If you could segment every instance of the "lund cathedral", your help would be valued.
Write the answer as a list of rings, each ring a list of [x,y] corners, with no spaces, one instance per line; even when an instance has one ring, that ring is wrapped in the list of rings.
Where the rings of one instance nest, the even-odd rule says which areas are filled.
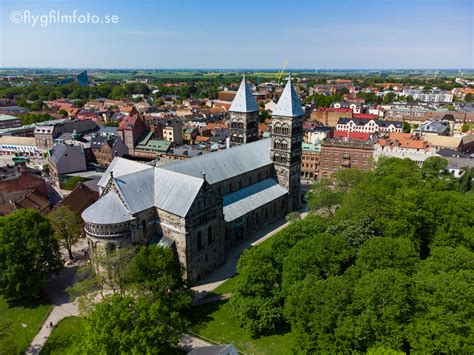
[[[191,282],[195,282],[224,263],[227,251],[267,225],[286,216],[286,214],[299,208],[301,203],[300,180],[304,112],[296,92],[289,78],[273,113],[271,139],[258,140],[258,107],[244,77],[229,110],[230,137],[232,148],[161,166],[153,166],[117,157],[112,162],[98,184],[101,197],[82,213],[85,233],[88,240],[91,256],[133,244],[154,242],[174,248],[185,271],[185,277]]]

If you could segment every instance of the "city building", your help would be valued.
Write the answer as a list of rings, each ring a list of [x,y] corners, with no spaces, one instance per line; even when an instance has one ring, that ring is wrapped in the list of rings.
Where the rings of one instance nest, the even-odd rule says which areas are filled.
[[[2,114],[0,114],[0,130],[11,128],[14,128],[21,127],[22,124],[20,119],[18,117]]]
[[[320,109],[313,110],[310,115],[310,120],[319,122],[327,127],[336,127],[337,123],[340,118],[352,118],[353,113],[351,108],[318,108]]]
[[[20,208],[31,208],[43,213],[47,213],[50,209],[50,204],[48,198],[46,184],[45,180],[41,177],[40,172],[23,166],[6,165],[0,168],[0,215],[6,215]]]
[[[319,173],[320,154],[321,148],[320,144],[315,144],[303,143],[302,146],[301,171],[301,179],[303,180],[310,181],[317,180]]]
[[[69,118],[63,118],[65,119],[60,119],[36,123],[34,134],[37,148],[41,151],[45,151],[53,148],[56,139],[64,133],[71,133],[82,134],[80,135],[91,133],[98,129],[96,123],[90,120],[73,120]]]
[[[137,144],[135,147],[134,154],[135,156],[140,157],[154,159],[168,152],[173,144],[172,142],[167,140],[159,139],[154,138],[153,132],[148,132]]]
[[[445,103],[453,101],[454,96],[451,92],[436,90],[432,90],[429,92],[423,92],[423,90],[417,89],[405,89],[401,92],[403,96],[411,96],[415,100],[426,102],[443,102]]]
[[[86,171],[87,170],[86,157],[83,146],[78,144],[77,146],[64,144],[57,144],[53,149],[48,152],[48,164],[51,183],[59,186],[62,182],[62,175],[70,173]]]
[[[99,135],[92,138],[90,142],[91,153],[94,162],[102,166],[108,166],[112,161],[115,156],[121,157],[129,153],[128,148],[119,137],[115,136]]]
[[[139,140],[148,129],[144,122],[138,113],[127,116],[125,116],[122,120],[117,131],[117,134],[125,144],[129,150],[129,154],[133,155],[135,147]]]
[[[434,133],[440,135],[446,136],[450,134],[450,127],[448,123],[444,123],[437,120],[430,120],[421,124],[416,128],[415,127],[414,132],[422,134],[425,133]]]
[[[378,161],[379,157],[391,157],[403,159],[407,158],[417,162],[417,164],[421,166],[426,159],[436,155],[435,150],[431,147],[430,143],[417,136],[413,136],[409,133],[398,133],[392,132],[388,139],[379,139],[374,146],[374,161]]]
[[[341,169],[348,168],[353,168],[365,171],[369,171],[372,167],[373,153],[374,149],[373,144],[356,141],[348,141],[336,139],[322,141],[321,147],[318,179],[330,177],[334,173]]]
[[[36,141],[34,137],[8,136],[2,136],[0,139],[0,155],[17,155],[36,156],[40,156],[41,154],[36,146]]]
[[[474,169],[474,156],[470,155],[458,152],[458,151],[446,148],[444,148],[439,150],[435,155],[445,158],[448,162],[447,170],[457,178],[462,176],[467,169]]]
[[[403,122],[399,121],[389,121],[369,119],[345,118],[341,118],[337,121],[336,130],[339,131],[357,132],[374,133],[383,133],[398,132],[402,132],[403,128]]]
[[[166,124],[163,129],[163,139],[169,142],[173,142],[177,145],[179,145],[183,144],[183,125],[181,120],[175,120],[171,121],[171,120],[166,123]]]
[[[274,124],[271,139],[265,139],[246,144],[240,144],[232,148],[160,166],[153,166],[119,158],[115,158],[98,184],[101,198],[82,213],[85,224],[85,230],[92,256],[135,243],[157,242],[162,245],[173,246],[183,267],[188,280],[195,282],[224,262],[226,253],[232,246],[241,242],[267,225],[284,217],[287,213],[300,207],[301,199],[300,185],[302,128],[304,110],[289,79],[272,117]],[[242,131],[243,137],[250,137],[254,127],[248,127],[250,132]],[[237,115],[245,119],[250,110],[242,109],[244,115]],[[245,100],[255,100],[247,95]]]

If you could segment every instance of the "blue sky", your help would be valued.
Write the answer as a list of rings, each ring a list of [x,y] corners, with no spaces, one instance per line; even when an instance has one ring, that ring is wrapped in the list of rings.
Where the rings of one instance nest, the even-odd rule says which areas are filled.
[[[473,26],[474,10],[472,0],[324,0],[302,1],[294,0],[214,1],[206,0],[128,1],[0,0],[0,67],[117,68],[280,68],[288,58],[288,68],[334,69],[348,68],[474,68]],[[75,9],[77,15],[98,15],[102,21],[106,15],[118,15],[118,24],[62,24],[52,23],[42,26],[38,23],[33,27],[31,22],[11,23],[12,11],[18,11],[23,15],[27,10],[33,15],[48,15],[51,9],[70,16]]]

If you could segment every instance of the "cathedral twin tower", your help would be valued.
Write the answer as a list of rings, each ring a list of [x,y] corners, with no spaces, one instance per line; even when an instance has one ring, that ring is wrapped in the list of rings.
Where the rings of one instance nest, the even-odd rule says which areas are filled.
[[[279,184],[289,191],[288,212],[296,210],[301,206],[300,186],[301,164],[303,133],[303,122],[304,112],[296,92],[289,78],[275,109],[272,116],[271,141],[270,157],[274,164],[276,176]],[[238,145],[257,141],[259,132],[259,108],[253,97],[252,92],[244,77],[229,110],[230,124],[230,140],[232,145]]]

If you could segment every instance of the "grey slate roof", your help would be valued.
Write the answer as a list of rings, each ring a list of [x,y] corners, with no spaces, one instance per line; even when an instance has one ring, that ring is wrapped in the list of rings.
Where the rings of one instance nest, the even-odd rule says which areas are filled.
[[[269,178],[232,193],[224,196],[224,217],[227,222],[234,220],[241,217],[251,211],[270,202],[275,199],[288,193],[288,191],[281,186],[273,178]]]
[[[289,78],[287,83],[279,99],[276,107],[272,114],[277,116],[294,117],[304,115],[304,111],[302,108],[300,100],[294,88],[291,83],[291,78]]]
[[[418,130],[422,132],[430,132],[435,133],[442,134],[446,133],[449,129],[448,125],[435,120],[431,120],[422,124],[421,124]]]
[[[54,147],[50,152],[50,158],[56,167],[58,175],[69,173],[84,171],[87,169],[86,160],[84,150],[82,146],[73,146],[61,143],[54,146]]]
[[[235,349],[233,345],[213,345],[215,346],[210,346],[198,347],[194,349],[190,352],[187,354],[192,355],[237,355],[238,353],[236,349]]]
[[[259,110],[254,98],[253,97],[252,92],[245,80],[245,76],[244,76],[241,83],[239,88],[230,107],[229,111],[234,112],[241,112],[246,113],[251,112],[255,112]]]
[[[113,162],[114,166],[118,170],[113,170],[114,175],[113,182],[121,199],[122,206],[132,215],[149,208],[156,207],[182,217],[185,217],[205,181],[203,179],[145,165],[145,169],[129,172],[131,173],[122,174],[125,170],[122,165],[126,162],[134,162],[119,158],[115,158]],[[109,210],[103,207],[94,211],[102,218],[109,220],[112,216],[109,217]],[[84,220],[89,221],[90,215],[83,215]],[[110,173],[106,173],[107,181],[110,179]],[[105,196],[110,195],[109,191]]]
[[[149,165],[118,157],[115,157],[100,180],[97,185],[101,187],[105,187],[110,177],[110,172],[112,171],[115,178],[132,173],[148,169],[152,169],[153,167]]]
[[[211,184],[225,180],[231,177],[240,175],[253,170],[272,164],[270,157],[270,139],[265,139],[209,154],[207,154],[183,161],[162,166],[159,168],[197,177],[202,177],[202,172],[206,172],[206,180]]]
[[[117,177],[114,176],[114,182],[126,203],[129,210],[132,214],[142,211],[149,208],[153,207],[154,203],[153,190],[154,192],[154,169],[152,168]]]
[[[109,191],[93,204],[83,211],[82,216],[83,220],[89,223],[102,225],[107,224],[123,223],[132,220],[133,218],[118,196],[114,191]]]
[[[159,168],[155,168],[154,186],[155,186],[154,194],[155,206],[161,209],[172,213],[182,217],[186,216],[187,213],[192,205],[204,182],[203,178],[198,178]]]

